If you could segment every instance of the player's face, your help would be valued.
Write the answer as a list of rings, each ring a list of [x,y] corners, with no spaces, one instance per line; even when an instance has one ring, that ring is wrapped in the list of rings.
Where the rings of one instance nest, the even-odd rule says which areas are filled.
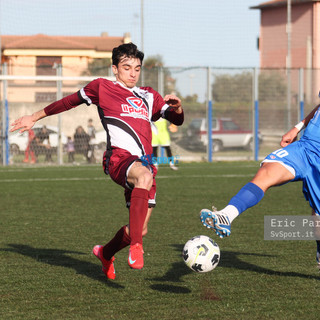
[[[113,65],[112,68],[117,80],[118,81],[125,85],[126,87],[131,88],[135,87],[136,83],[138,82],[141,70],[141,63],[140,59],[134,58],[124,58],[119,62],[118,66]]]

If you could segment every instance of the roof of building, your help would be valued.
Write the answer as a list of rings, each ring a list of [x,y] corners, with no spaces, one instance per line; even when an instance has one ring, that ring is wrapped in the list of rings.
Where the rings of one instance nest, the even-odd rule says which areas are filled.
[[[34,35],[21,36],[17,35],[1,35],[1,44],[2,50],[7,49],[46,49],[83,50],[110,51],[115,47],[119,46],[125,42],[125,37],[110,37],[103,34],[100,36],[52,36],[41,34]]]
[[[283,6],[287,6],[287,0],[274,0],[270,1],[264,2],[256,6],[251,6],[250,9],[262,9],[266,8]],[[292,5],[306,3],[319,2],[320,0],[292,0]]]

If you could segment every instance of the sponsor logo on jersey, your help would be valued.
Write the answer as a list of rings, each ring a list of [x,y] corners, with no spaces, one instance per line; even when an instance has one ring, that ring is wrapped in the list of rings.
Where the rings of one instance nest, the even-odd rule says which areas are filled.
[[[147,121],[148,119],[148,111],[147,107],[143,101],[142,99],[135,97],[130,97],[126,99],[128,103],[129,104],[123,104],[121,105],[123,113],[125,114],[120,114],[123,116],[127,116],[145,118]]]

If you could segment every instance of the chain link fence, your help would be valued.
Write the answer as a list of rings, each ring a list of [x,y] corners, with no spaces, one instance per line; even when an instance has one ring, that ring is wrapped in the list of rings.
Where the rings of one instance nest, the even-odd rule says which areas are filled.
[[[220,68],[199,67],[181,68],[144,68],[139,85],[151,86],[162,94],[176,93],[182,99],[185,112],[185,124],[181,127],[171,128],[171,147],[174,155],[182,161],[249,160],[258,160],[277,149],[282,135],[311,111],[318,102],[319,70],[292,69],[289,73],[284,69]],[[38,111],[54,101],[77,91],[97,76],[65,77],[61,74],[68,74],[67,68],[57,67],[56,75],[46,76],[33,76],[31,71],[26,71],[25,75],[13,76],[4,66],[2,70],[0,95],[1,93],[1,161],[2,165],[35,164],[67,164],[100,163],[106,144],[106,136],[99,119],[96,107],[83,105],[62,114],[40,120],[31,132],[19,133],[9,133],[9,123],[20,116]],[[207,133],[211,126],[212,135]]]

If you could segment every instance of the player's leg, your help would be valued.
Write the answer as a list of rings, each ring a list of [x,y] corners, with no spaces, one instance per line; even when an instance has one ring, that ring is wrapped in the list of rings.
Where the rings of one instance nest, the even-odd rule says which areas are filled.
[[[29,152],[31,156],[31,163],[36,163],[36,157],[34,151],[30,149],[30,152]]]
[[[153,157],[158,157],[158,146],[153,146]]]
[[[109,279],[115,279],[116,275],[115,274],[114,259],[115,254],[121,250],[131,244],[131,239],[129,235],[129,225],[124,225],[126,226],[121,227],[115,235],[105,246],[97,245],[93,248],[93,253],[99,258],[102,263],[102,270]],[[147,214],[146,218],[143,225],[142,236],[145,236],[147,233],[147,227],[151,214],[153,208],[149,208]]]
[[[173,159],[172,151],[170,145],[168,145],[163,148],[165,148],[168,159],[170,159],[169,162],[170,168],[173,170],[178,170],[178,169],[177,165],[176,167]]]
[[[259,169],[254,177],[250,182],[256,185],[265,193],[270,187],[284,184],[294,179],[295,175],[284,166],[280,163],[276,162],[264,162]]]
[[[99,258],[102,263],[102,271],[104,272],[108,279],[115,279],[115,270],[114,263],[115,257],[114,259],[115,254],[124,248],[130,245],[131,241],[129,227],[129,225],[125,225],[119,229],[115,235],[105,246],[97,245],[93,248],[93,253]],[[148,222],[151,216],[152,208],[149,208],[144,222],[142,232],[142,236],[145,236],[147,233],[147,228]]]
[[[130,245],[131,239],[129,235],[129,229],[126,224],[119,229],[111,240],[104,246],[100,245],[96,245],[93,249],[93,253],[99,258],[102,264],[102,271],[104,272],[108,279],[115,279],[116,275],[115,274],[114,259],[115,261],[115,254],[124,248]]]
[[[52,150],[50,146],[46,146],[45,149],[45,161],[48,162],[52,162]]]
[[[95,245],[92,251],[95,256],[101,261],[102,265],[102,270],[105,274],[108,279],[115,279],[116,275],[115,273],[114,262],[115,259],[113,255],[110,259],[106,259],[103,252],[104,250],[104,246],[100,245]],[[118,231],[117,235],[119,233]]]
[[[36,163],[37,161],[37,157],[38,157],[35,141],[33,140],[30,145],[31,162],[32,163]]]
[[[153,149],[152,157],[157,159],[155,163],[152,164],[157,168],[158,168],[158,145],[152,147]]]
[[[129,214],[135,206],[134,196],[132,200],[132,193],[135,194],[134,189],[132,190],[128,188],[128,183],[133,187],[135,184],[141,188],[144,186],[146,181],[148,181],[149,169],[141,163],[136,156],[133,156],[127,152],[119,149],[119,150],[113,152],[111,159],[104,158],[104,172],[107,172],[114,181],[125,188],[125,196],[128,208],[131,208]],[[114,267],[113,263],[115,254],[122,249],[131,244],[131,240],[129,226],[123,226],[118,231],[113,238],[104,246],[94,246],[93,253],[101,260],[103,267],[102,269],[108,278],[113,279],[115,278]],[[140,235],[145,235],[147,231],[147,223],[149,220],[152,210],[148,209],[148,199],[147,202],[147,210],[145,218],[143,218],[142,226],[142,230],[140,231]],[[155,182],[151,173],[151,175],[153,182],[151,182],[152,188],[153,196],[150,200],[150,206],[155,206]],[[141,179],[141,172],[147,175],[143,182]],[[135,174],[140,175],[140,179],[135,179]],[[141,245],[141,255],[143,258],[143,250]],[[135,227],[135,222],[133,222],[133,226]],[[105,166],[109,169],[106,171]],[[145,169],[148,171],[146,174]]]
[[[116,253],[131,244],[131,239],[129,235],[129,225],[124,225],[126,226],[121,227],[115,235],[105,246],[97,245],[93,248],[93,253],[99,258],[102,263],[102,271],[106,274],[107,278],[111,279],[115,279],[114,257]],[[143,237],[147,234],[148,228],[147,228],[151,215],[153,208],[149,208],[143,225],[142,235]]]
[[[114,256],[117,252],[126,247],[130,244],[131,240],[129,235],[129,231],[128,226],[125,225],[119,229],[115,235],[105,246],[99,245],[94,246],[93,252],[102,263],[102,271],[104,272],[108,279],[115,279],[116,276],[115,271],[114,262],[115,258]]]
[[[119,251],[127,246],[131,243],[131,239],[129,235],[130,231],[129,230],[129,225],[125,225],[119,230],[111,241],[104,246],[103,251],[103,256],[108,260],[109,260]],[[148,208],[148,210],[143,226],[142,233],[142,237],[143,237],[147,234],[148,230],[148,224],[153,208]]]
[[[26,149],[25,152],[25,157],[23,161],[23,162],[28,163],[29,161],[29,156],[30,148],[30,144],[28,144]]]
[[[229,236],[231,233],[231,222],[244,211],[260,202],[268,188],[274,186],[283,184],[294,179],[293,173],[280,163],[276,162],[264,162],[255,176],[251,181],[241,188],[239,192],[230,200],[228,205],[223,209],[219,211],[213,211],[206,209],[201,210],[200,215],[201,222],[208,228],[213,228],[219,237]]]
[[[143,247],[142,234],[145,224],[145,222],[148,217],[149,207],[148,203],[149,199],[149,191],[153,184],[153,175],[147,166],[145,166],[139,161],[135,161],[128,170],[127,177],[127,181],[129,185],[133,185],[134,187],[131,194],[129,214],[129,233],[131,240],[128,261],[129,267],[136,269],[141,269],[143,266]]]
[[[153,208],[148,208],[147,214],[143,225],[142,233],[142,237],[145,237],[147,235],[148,231],[148,225],[151,215],[151,214],[153,210]]]
[[[172,153],[171,149],[169,145],[168,145],[164,146],[164,147],[166,151],[166,154],[168,158],[172,158]]]

